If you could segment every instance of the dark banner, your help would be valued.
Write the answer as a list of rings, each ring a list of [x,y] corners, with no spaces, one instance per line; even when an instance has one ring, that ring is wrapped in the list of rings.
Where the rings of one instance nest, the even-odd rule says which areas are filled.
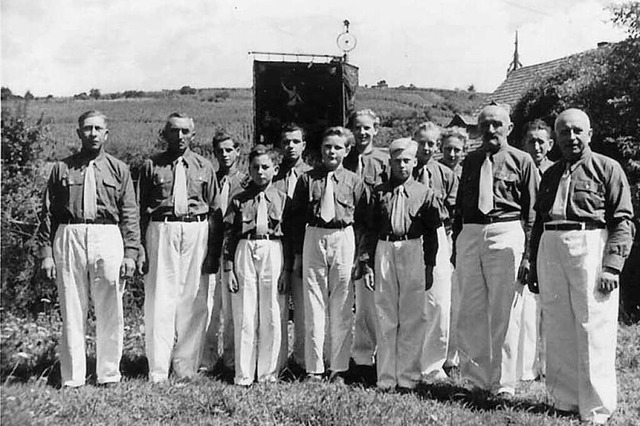
[[[320,136],[327,127],[346,124],[346,119],[353,111],[355,94],[358,83],[358,67],[339,62],[323,63],[301,62],[276,62],[254,61],[254,101],[255,143],[272,144],[278,140],[282,125],[292,121],[305,128],[307,135],[307,145],[309,149],[318,149]]]

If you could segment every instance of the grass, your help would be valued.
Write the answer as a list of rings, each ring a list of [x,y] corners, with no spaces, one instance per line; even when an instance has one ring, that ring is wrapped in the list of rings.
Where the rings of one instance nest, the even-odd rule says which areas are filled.
[[[443,425],[515,424],[522,425],[570,425],[580,423],[576,416],[565,416],[551,409],[542,382],[522,382],[513,401],[501,401],[483,392],[467,390],[466,382],[457,374],[440,384],[422,385],[411,393],[382,393],[351,374],[346,384],[302,382],[299,376],[287,371],[283,380],[274,384],[255,385],[248,389],[233,386],[230,375],[219,372],[189,381],[171,380],[164,384],[150,384],[146,379],[146,360],[143,355],[143,345],[140,315],[130,315],[127,323],[124,358],[121,367],[126,379],[114,387],[103,388],[95,385],[94,347],[89,343],[89,385],[79,389],[59,389],[59,366],[51,348],[59,335],[59,321],[56,314],[50,312],[32,322],[7,315],[3,317],[2,351],[3,362],[1,396],[3,425],[43,424],[69,425],[78,424],[114,425],[143,424],[226,424],[389,425]],[[640,425],[640,325],[621,325],[619,329],[617,368],[619,383],[619,406],[610,424]],[[15,363],[24,363],[27,368],[12,368]]]

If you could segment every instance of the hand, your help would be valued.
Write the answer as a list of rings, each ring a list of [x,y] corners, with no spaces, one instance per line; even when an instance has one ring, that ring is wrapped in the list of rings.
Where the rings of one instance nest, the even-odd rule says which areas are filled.
[[[232,270],[226,271],[227,278],[227,282],[228,290],[232,293],[237,293],[239,290],[239,286],[233,269],[230,269]]]
[[[433,285],[433,265],[426,265],[425,270],[425,291],[426,291],[430,290]]]
[[[294,261],[293,268],[292,272],[298,276],[298,277],[302,277],[302,255],[297,253],[294,257]]]
[[[619,273],[613,271],[606,268],[601,272],[599,279],[598,285],[598,289],[602,294],[607,294],[619,287]]]
[[[143,275],[145,275],[148,271],[148,264],[146,255],[146,251],[143,245],[140,245],[138,249],[138,255],[136,261],[138,274]]]
[[[42,274],[49,280],[56,280],[56,269],[54,259],[51,257],[46,257],[42,259],[40,270]]]
[[[521,262],[518,272],[517,278],[520,282],[522,285],[526,285],[529,283],[530,277],[530,264],[528,260],[524,259]]]
[[[361,279],[363,275],[363,270],[361,262],[357,261],[354,264],[352,271],[351,277],[353,281],[355,281]]]
[[[121,279],[125,279],[133,277],[134,273],[136,270],[136,263],[133,258],[124,257],[120,269],[120,277]]]
[[[278,292],[281,294],[288,294],[290,290],[291,271],[284,270],[281,274],[279,278],[278,285]]]
[[[370,291],[374,291],[375,289],[375,285],[374,272],[372,268],[368,265],[366,264],[362,264],[360,268],[363,272],[362,273],[362,278],[364,282],[365,288],[369,290]]]

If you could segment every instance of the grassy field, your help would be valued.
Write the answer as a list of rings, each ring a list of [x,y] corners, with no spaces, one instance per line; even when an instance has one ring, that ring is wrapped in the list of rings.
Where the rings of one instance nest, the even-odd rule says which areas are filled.
[[[469,392],[467,385],[458,374],[442,383],[421,386],[412,393],[383,393],[353,375],[344,385],[305,382],[290,371],[285,371],[281,383],[258,385],[245,389],[232,385],[229,375],[217,374],[199,377],[191,381],[172,381],[157,386],[146,381],[146,360],[143,354],[143,333],[140,315],[129,315],[126,328],[125,353],[121,368],[126,379],[114,387],[104,388],[95,386],[94,341],[88,340],[89,368],[89,385],[79,389],[59,389],[59,366],[54,352],[61,326],[53,310],[34,322],[4,315],[2,337],[3,382],[1,396],[3,425],[47,424],[64,425],[84,424],[107,425],[150,424],[222,424],[393,425],[429,424],[444,425],[516,424],[521,425],[568,425],[580,423],[578,418],[557,413],[550,407],[542,382],[522,383],[514,400],[504,402],[481,392]],[[620,325],[617,363],[619,407],[609,424],[617,425],[640,425],[640,325]],[[89,335],[93,335],[91,321]]]

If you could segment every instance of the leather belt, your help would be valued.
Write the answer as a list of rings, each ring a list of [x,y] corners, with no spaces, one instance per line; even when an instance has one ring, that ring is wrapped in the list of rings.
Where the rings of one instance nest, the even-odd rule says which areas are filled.
[[[265,234],[248,234],[244,236],[243,235],[242,239],[253,240],[279,240],[282,238],[279,236],[277,236]]]
[[[197,215],[188,215],[179,217],[175,216],[164,216],[152,217],[151,220],[157,222],[203,222],[207,220],[207,214],[199,214]]]
[[[518,221],[521,219],[518,217],[483,217],[485,218],[475,219],[468,221],[464,220],[463,223],[466,224],[480,224],[485,225],[489,224],[507,222]]]
[[[318,222],[311,222],[313,223],[309,223],[309,226],[326,229],[344,229],[352,225],[335,224],[329,223],[329,224]]]
[[[118,223],[112,219],[99,218],[95,219],[72,218],[74,219],[68,219],[61,222],[61,224],[88,224],[109,225],[115,225]]]
[[[379,236],[379,240],[384,241],[390,242],[405,241],[417,239],[421,238],[407,235],[400,236],[394,235],[387,235],[385,236]]]
[[[601,223],[595,222],[563,222],[561,223],[545,223],[543,228],[547,231],[561,231],[582,230],[586,230],[605,229],[606,225]]]

